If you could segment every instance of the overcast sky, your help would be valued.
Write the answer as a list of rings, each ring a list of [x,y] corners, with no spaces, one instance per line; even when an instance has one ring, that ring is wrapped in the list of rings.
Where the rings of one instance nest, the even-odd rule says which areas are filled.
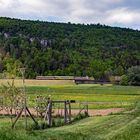
[[[140,30],[140,0],[0,0],[0,16],[7,17],[11,17],[23,19],[43,20],[44,21],[64,22],[81,23],[86,23],[84,24],[91,23],[99,23],[114,26],[127,27],[131,28],[138,29]]]

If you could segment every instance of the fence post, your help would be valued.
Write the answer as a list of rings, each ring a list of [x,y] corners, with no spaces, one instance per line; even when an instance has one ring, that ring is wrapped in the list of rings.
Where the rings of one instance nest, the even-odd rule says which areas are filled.
[[[67,121],[67,110],[66,101],[64,101],[64,122],[66,125]]]
[[[88,115],[88,103],[86,106],[87,113]]]
[[[70,100],[68,106],[69,104],[69,124],[71,121],[71,103]]]
[[[52,101],[50,99],[48,107],[48,124],[51,128],[52,124]]]

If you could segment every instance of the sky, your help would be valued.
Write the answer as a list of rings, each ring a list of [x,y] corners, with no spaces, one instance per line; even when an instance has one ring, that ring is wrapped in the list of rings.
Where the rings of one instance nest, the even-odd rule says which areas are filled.
[[[116,26],[130,28],[136,29],[140,30],[140,0],[0,0],[0,16],[5,17],[9,17],[23,19],[37,20],[46,21],[60,22],[64,22],[91,24],[96,24],[98,23],[112,26]]]

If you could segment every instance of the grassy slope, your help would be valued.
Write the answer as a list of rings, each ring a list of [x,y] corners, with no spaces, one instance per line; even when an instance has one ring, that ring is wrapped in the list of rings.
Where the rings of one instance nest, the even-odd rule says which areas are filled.
[[[140,118],[138,117],[134,117],[129,114],[126,115],[114,115],[102,117],[93,117],[87,118],[69,126],[65,126],[57,128],[53,128],[44,130],[28,131],[27,132],[23,129],[19,130],[12,130],[8,128],[9,127],[5,128],[4,129],[0,128],[0,139],[3,140],[23,140],[21,139],[28,140],[61,140],[72,140],[70,139],[77,140],[126,140],[139,140],[140,132],[139,134],[140,128]]]

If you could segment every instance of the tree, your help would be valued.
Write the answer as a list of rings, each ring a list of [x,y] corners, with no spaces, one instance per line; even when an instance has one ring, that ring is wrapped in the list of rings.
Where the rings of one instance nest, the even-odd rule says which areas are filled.
[[[105,74],[105,70],[106,71],[108,66],[107,65],[105,62],[99,60],[96,60],[92,61],[90,65],[92,74],[95,79],[99,80],[104,79]]]
[[[121,78],[120,84],[123,85],[129,85],[140,86],[140,66],[134,66],[130,68],[129,68],[126,75],[123,75]]]
[[[4,71],[6,75],[7,78],[14,78],[18,76],[19,76],[19,68],[21,67],[22,63],[18,60],[14,60],[14,59],[10,57],[6,57],[4,60],[5,70]]]
[[[130,85],[140,86],[140,66],[135,66],[128,69],[127,77],[128,75],[128,80]]]
[[[4,101],[4,106],[6,107],[8,112],[9,112],[11,116],[11,120],[12,122],[12,118],[13,112],[14,110],[16,114],[16,110],[18,106],[20,101],[19,102],[20,98],[22,100],[23,98],[21,90],[15,86],[14,79],[13,79],[12,83],[7,82],[9,83],[6,84],[1,86],[3,87],[1,88]]]
[[[69,24],[61,23],[53,23],[37,21],[24,21],[15,19],[5,18],[0,18],[0,53],[2,56],[0,62],[0,72],[8,71],[7,75],[11,75],[8,73],[13,73],[15,61],[19,60],[18,61],[28,68],[28,72],[26,74],[26,78],[35,78],[36,75],[54,75],[54,74],[82,76],[88,75],[89,76],[93,76],[97,79],[108,79],[109,75],[111,75],[107,72],[111,70],[113,75],[118,75],[120,76],[126,74],[128,68],[133,66],[140,65],[140,31],[129,29],[125,29],[106,26],[98,25]],[[5,54],[9,54],[9,57],[14,60],[4,60],[7,59],[7,55]]]

